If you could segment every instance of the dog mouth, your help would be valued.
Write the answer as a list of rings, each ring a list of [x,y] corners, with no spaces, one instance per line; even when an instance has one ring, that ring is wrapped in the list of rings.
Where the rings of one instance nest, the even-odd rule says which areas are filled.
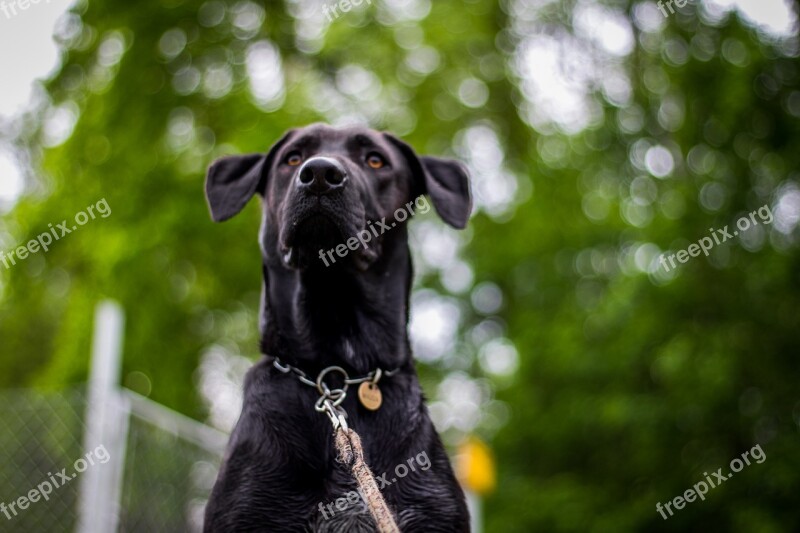
[[[342,206],[323,197],[292,202],[287,205],[280,235],[280,255],[285,266],[294,269],[306,269],[316,266],[329,267],[332,263],[326,259],[326,253],[341,248],[348,240],[360,234],[366,226],[363,206],[359,205]],[[366,270],[373,261],[378,258],[379,244],[377,241],[354,249],[348,248],[349,261],[340,260],[339,264],[348,263],[353,264],[360,270]],[[332,256],[338,259],[342,254]]]
[[[308,252],[313,252],[317,249],[329,248],[342,241],[344,235],[340,224],[329,215],[321,210],[314,210],[302,217],[297,217],[292,221],[287,223],[282,242],[281,250],[285,263],[296,263],[297,254]]]

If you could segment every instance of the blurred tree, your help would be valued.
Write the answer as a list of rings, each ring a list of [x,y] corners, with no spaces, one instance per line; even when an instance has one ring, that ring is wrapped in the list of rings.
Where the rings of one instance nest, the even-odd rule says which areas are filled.
[[[434,416],[451,444],[473,430],[490,440],[498,458],[498,489],[486,504],[487,531],[622,531],[665,530],[790,531],[800,529],[795,497],[800,486],[800,398],[798,394],[798,266],[800,78],[797,35],[765,31],[713,4],[692,4],[665,19],[654,2],[383,0],[328,19],[317,2],[297,0],[280,3],[166,1],[130,4],[101,1],[79,4],[57,31],[65,52],[60,70],[46,86],[50,101],[26,118],[18,143],[32,154],[41,173],[31,177],[31,191],[2,222],[6,250],[105,198],[113,212],[9,270],[0,270],[0,385],[54,387],[86,377],[93,305],[103,296],[120,299],[128,313],[124,371],[129,386],[152,389],[151,398],[198,418],[205,418],[214,388],[206,374],[236,367],[235,354],[256,355],[256,315],[260,282],[256,206],[220,228],[210,223],[201,193],[206,164],[221,154],[265,150],[285,129],[314,121],[359,121],[400,134],[423,152],[459,156],[472,167],[478,212],[468,233],[454,234],[430,218],[413,222],[419,277],[413,302],[418,318],[411,326]],[[655,509],[756,444],[761,443],[768,460],[751,466],[665,522]],[[766,204],[775,218],[668,272],[659,265],[659,254],[676,252]]]

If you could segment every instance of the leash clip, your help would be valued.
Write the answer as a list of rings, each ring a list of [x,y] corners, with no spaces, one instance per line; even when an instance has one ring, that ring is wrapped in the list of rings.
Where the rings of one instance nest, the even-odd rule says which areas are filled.
[[[347,415],[343,408],[342,408],[330,399],[322,395],[315,405],[315,409],[320,412],[324,412],[328,417],[332,424],[334,433],[340,428],[347,433],[348,427],[346,419]]]
[[[320,394],[319,398],[314,405],[317,412],[324,412],[329,418],[333,426],[334,433],[340,428],[347,432],[348,428],[346,420],[346,413],[342,407],[340,407],[346,396],[349,376],[343,368],[335,366],[325,368],[321,371],[316,380],[316,386]],[[324,377],[331,372],[339,372],[343,377],[343,383],[342,388],[331,389],[324,381]]]

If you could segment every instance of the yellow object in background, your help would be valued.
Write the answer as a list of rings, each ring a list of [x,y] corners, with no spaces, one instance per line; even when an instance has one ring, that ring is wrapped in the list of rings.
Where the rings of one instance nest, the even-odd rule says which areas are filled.
[[[470,436],[460,445],[456,459],[456,472],[459,480],[465,488],[481,495],[486,495],[492,492],[496,485],[496,472],[494,460],[491,450],[485,443],[476,437]]]

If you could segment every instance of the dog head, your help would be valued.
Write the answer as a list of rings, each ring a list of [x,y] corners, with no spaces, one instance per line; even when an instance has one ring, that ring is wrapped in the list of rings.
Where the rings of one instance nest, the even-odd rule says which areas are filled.
[[[424,212],[430,208],[424,196],[428,197],[441,218],[453,227],[464,228],[471,212],[471,200],[467,174],[463,166],[455,161],[419,156],[408,145],[391,135],[360,127],[336,128],[321,123],[289,131],[266,153],[222,158],[211,165],[207,175],[206,193],[213,221],[221,222],[237,214],[256,193],[262,196],[264,209],[260,242],[264,259],[269,266],[303,270],[335,266],[365,271],[381,257],[385,228],[393,228],[417,211]],[[325,254],[337,249],[348,254]]]

